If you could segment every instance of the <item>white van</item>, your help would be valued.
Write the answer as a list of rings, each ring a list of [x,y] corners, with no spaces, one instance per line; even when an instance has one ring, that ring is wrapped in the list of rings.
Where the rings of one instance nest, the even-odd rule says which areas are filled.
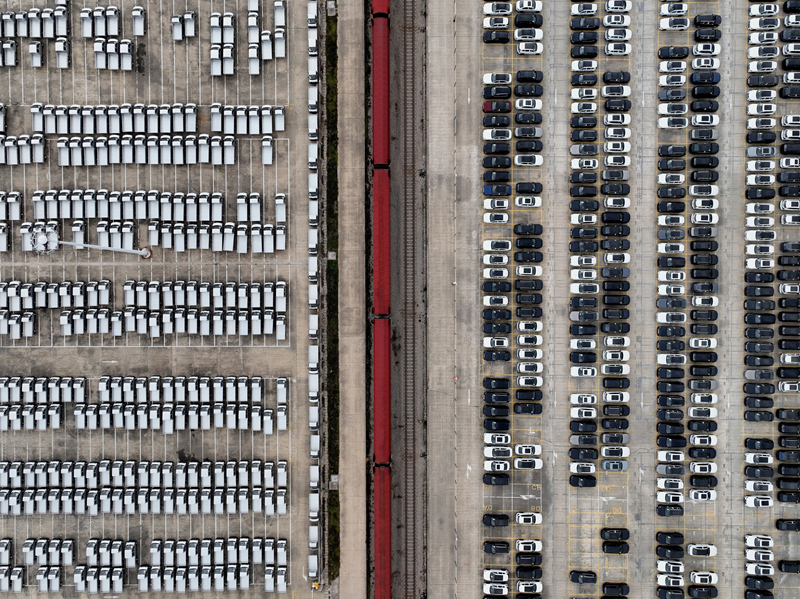
[[[318,232],[316,228],[309,228],[308,233],[308,248],[309,254],[313,255],[317,255],[318,251]]]
[[[319,519],[319,492],[313,492],[309,494],[309,520],[312,522],[317,522]]]
[[[308,90],[308,111],[311,113],[318,113],[318,87],[315,85],[309,85]]]
[[[320,450],[321,438],[319,434],[314,434],[310,436],[310,457],[313,459],[318,459],[320,456]]]
[[[316,525],[310,525],[309,528],[309,549],[317,549],[319,544],[319,527]]]
[[[308,365],[309,373],[318,373],[319,369],[319,345],[308,345]]]
[[[314,340],[318,340],[318,330],[319,316],[316,314],[309,314],[309,339]]]
[[[318,141],[318,121],[317,114],[308,114],[308,135],[310,141]]]
[[[308,177],[309,197],[311,199],[318,199],[318,173],[309,173]]]
[[[316,256],[309,256],[308,261],[308,276],[309,282],[317,282],[318,260]]]
[[[313,310],[318,310],[318,284],[309,284],[309,308]]]
[[[309,56],[318,56],[318,34],[316,28],[312,28],[308,30],[308,52]]]
[[[317,162],[318,160],[318,143],[314,142],[308,144],[308,167],[312,170],[317,170],[318,166]]]
[[[319,407],[315,405],[313,406],[309,406],[309,426],[310,430],[314,431],[318,430],[319,426]]]
[[[317,84],[319,80],[318,73],[318,56],[309,56],[308,61],[308,80],[310,84]]]
[[[316,0],[309,0],[307,6],[307,23],[309,28],[316,28],[318,24],[317,19],[317,11],[318,9]]]
[[[315,200],[309,200],[309,216],[308,221],[310,226],[318,226],[318,200],[314,199]]]

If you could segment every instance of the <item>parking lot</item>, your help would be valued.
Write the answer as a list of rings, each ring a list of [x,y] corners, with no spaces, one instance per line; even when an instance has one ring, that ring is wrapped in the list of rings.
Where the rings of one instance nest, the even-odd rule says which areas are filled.
[[[572,220],[576,210],[570,206],[570,187],[578,184],[595,185],[589,178],[576,177],[570,181],[570,172],[592,172],[592,168],[572,168],[570,146],[576,143],[571,125],[573,94],[572,76],[570,50],[585,44],[571,44],[570,5],[545,5],[541,8],[543,53],[533,58],[519,58],[516,49],[514,18],[520,14],[515,7],[508,16],[509,44],[490,45],[481,41],[483,14],[473,5],[457,5],[457,19],[435,12],[428,17],[445,32],[454,31],[452,42],[443,34],[429,50],[429,57],[443,60],[429,89],[429,112],[442,117],[439,102],[448,107],[451,96],[456,108],[456,120],[452,128],[440,119],[429,126],[429,156],[437,156],[429,173],[429,194],[446,200],[429,208],[429,219],[454,219],[452,249],[458,254],[454,261],[429,262],[432,273],[438,273],[448,286],[432,284],[432,293],[450,297],[452,281],[458,290],[452,303],[436,309],[437,325],[451,317],[457,346],[430,333],[432,354],[454,356],[453,369],[457,374],[456,401],[464,404],[453,415],[430,412],[430,418],[447,425],[443,428],[454,431],[452,442],[456,450],[455,505],[443,500],[449,496],[437,493],[440,484],[434,479],[432,492],[443,501],[441,506],[431,507],[435,515],[452,513],[452,527],[430,528],[430,552],[449,556],[457,571],[452,587],[460,594],[478,597],[486,576],[494,576],[498,585],[508,584],[508,595],[517,592],[515,540],[529,538],[541,539],[541,592],[542,596],[597,596],[603,594],[656,595],[667,597],[699,596],[739,596],[762,597],[771,587],[775,596],[793,597],[799,584],[796,575],[779,569],[780,560],[797,559],[788,546],[795,544],[794,533],[776,529],[776,520],[797,517],[790,477],[795,476],[792,463],[778,463],[777,450],[791,450],[794,412],[782,412],[776,417],[776,408],[797,408],[797,396],[790,386],[777,387],[781,381],[791,382],[790,357],[781,361],[780,354],[793,352],[793,320],[792,288],[779,289],[780,283],[791,283],[793,274],[777,274],[792,269],[791,246],[780,246],[781,242],[798,240],[791,219],[780,218],[792,214],[792,204],[779,202],[792,199],[793,189],[778,189],[793,184],[791,174],[778,179],[778,172],[792,172],[790,163],[778,164],[782,157],[792,158],[792,148],[781,148],[781,143],[791,143],[790,133],[775,141],[747,139],[749,117],[748,104],[767,101],[776,104],[772,118],[777,137],[792,124],[781,125],[781,117],[795,113],[794,100],[777,97],[774,102],[765,96],[749,97],[746,92],[763,88],[748,86],[748,49],[758,45],[748,45],[748,23],[750,7],[756,3],[739,3],[691,2],[672,13],[661,14],[661,6],[641,6],[635,2],[630,8],[631,51],[628,57],[605,59],[603,48],[606,39],[598,40],[599,52],[596,75],[613,70],[631,73],[629,114],[630,124],[619,125],[630,128],[630,163],[617,167],[630,170],[628,179],[630,206],[622,209],[630,214],[629,232],[617,238],[596,234],[598,243],[606,239],[627,239],[630,247],[607,250],[630,253],[629,263],[604,265],[603,249],[598,253],[596,267],[591,261],[571,263],[571,255],[591,255],[592,249],[567,254],[572,229],[579,226],[599,228],[607,223],[601,220],[605,193],[584,200],[600,200],[599,213],[588,207],[583,214],[598,214],[598,222]],[[487,292],[469,292],[488,280],[482,274],[485,239],[515,240],[513,225],[522,222],[542,224],[542,357],[542,406],[541,425],[517,426],[518,415],[511,415],[510,446],[520,442],[521,435],[531,435],[542,448],[543,467],[532,484],[541,484],[541,510],[543,521],[541,530],[513,525],[516,513],[527,510],[531,499],[539,500],[535,493],[527,494],[517,485],[521,473],[511,468],[509,486],[484,486],[477,497],[474,489],[481,486],[472,473],[484,458],[481,420],[486,417],[481,402],[475,402],[475,394],[485,392],[481,381],[488,375],[508,378],[513,394],[517,372],[513,354],[510,364],[478,360],[478,354],[487,350],[474,332],[486,322],[473,312],[487,308],[476,300]],[[510,185],[529,180],[541,182],[542,208],[526,220],[514,203],[514,190],[509,195],[508,223],[483,224],[485,194],[480,193],[486,168],[477,144],[487,143],[479,137],[477,120],[487,116],[474,105],[478,96],[485,102],[483,78],[486,73],[510,73],[514,80],[509,101],[515,102],[516,71],[533,69],[541,70],[542,155],[544,160],[541,170],[533,169],[533,176],[511,164]],[[602,376],[571,376],[570,340],[579,338],[596,341],[596,349],[586,346],[585,350],[601,354],[604,336],[588,330],[570,332],[571,325],[599,326],[609,321],[629,324],[628,330],[613,333],[630,337],[629,373],[623,375],[629,382],[628,414],[618,413],[614,416],[627,419],[626,428],[612,431],[601,425],[603,405],[601,394],[609,389],[602,384]],[[570,440],[570,418],[586,423],[586,435],[621,432],[631,436],[626,446],[630,449],[625,472],[603,472],[599,464],[604,457],[581,454],[580,462],[594,463],[595,471],[582,473],[596,478],[596,487],[587,489],[570,485],[570,450],[576,447]],[[630,296],[629,314],[612,319],[597,314],[595,323],[569,314],[576,309],[603,311],[603,306],[569,304],[577,294],[569,294],[573,268],[597,269],[595,282],[602,285],[605,279],[600,272],[604,266],[630,267],[630,273],[613,280],[628,280],[630,288],[613,290]],[[756,171],[747,171],[747,149],[758,145],[772,145],[776,150],[774,179],[744,180]],[[756,341],[744,329],[765,328],[770,319],[745,318],[745,312],[775,311],[773,347],[746,347],[745,342]],[[757,476],[744,468],[753,465],[754,453],[770,453],[775,476],[770,487],[747,482]],[[771,282],[766,275],[753,276],[753,272],[773,275],[775,306],[744,304],[748,300],[761,298],[746,294],[745,286]],[[769,202],[773,196],[772,222],[755,227],[743,220],[758,213],[746,213],[748,202]],[[603,551],[603,541],[617,542],[612,532],[601,533],[601,529],[626,529],[630,532],[627,555],[612,555]],[[747,534],[771,535],[774,545],[771,562],[758,562],[771,556],[744,553],[759,541],[744,541]],[[691,62],[704,54],[691,54],[696,43],[719,43],[718,65],[712,61]],[[488,540],[509,541],[510,555],[482,554],[480,543]],[[479,527],[478,518],[487,513],[496,516],[508,515],[512,523],[509,528]],[[757,265],[744,261],[769,251],[744,247],[757,242],[773,244],[772,261]],[[596,394],[596,401],[579,404],[595,408],[597,413],[571,411],[579,405],[569,403],[571,394]],[[670,497],[657,492],[680,492],[682,515],[657,515],[657,509],[665,514]],[[659,113],[659,104],[683,102],[715,100],[719,106],[699,104],[670,112]],[[570,571],[595,572],[597,583],[570,583]],[[782,55],[775,59],[777,80],[771,89],[780,92],[785,71]],[[689,57],[669,56],[668,50],[659,55],[659,48],[688,47]],[[756,410],[772,414],[771,421],[755,422],[744,412]],[[442,581],[452,579],[447,559],[437,560]],[[745,496],[765,495],[764,507],[750,507]],[[502,581],[502,574],[480,574],[485,567],[509,571],[509,581]],[[775,230],[775,237],[748,235],[744,234],[757,228]],[[663,146],[686,146],[682,157],[659,149]],[[591,99],[586,95],[585,100],[599,103],[599,111],[585,115],[603,118],[603,98]],[[686,122],[659,123],[659,118],[672,115],[686,117]],[[442,255],[447,252],[448,244],[440,240],[429,243]],[[660,19],[688,17],[688,23],[664,23],[659,30]],[[666,292],[658,287],[672,281],[685,289]],[[686,79],[666,80],[659,86],[659,76],[681,73]],[[667,565],[656,563],[661,560],[681,561],[680,572]],[[609,12],[601,2],[595,16],[602,20]],[[685,60],[687,64],[666,66],[659,64],[663,60]],[[768,192],[745,192],[753,187],[775,189],[771,198]],[[602,583],[625,583],[629,588],[603,588]],[[743,387],[752,382],[774,383],[774,387]],[[745,446],[745,439],[765,439],[771,442]],[[685,359],[672,361],[657,356],[683,354]],[[585,364],[599,371],[603,362],[598,354],[595,364]],[[510,291],[508,308],[515,311],[514,291]],[[585,136],[583,142],[603,144],[603,130],[596,142]],[[685,175],[681,180],[658,176],[672,173]],[[774,359],[744,361],[751,354]],[[682,158],[685,164],[659,162],[665,159]],[[720,23],[714,18],[694,19],[699,15],[721,15]],[[718,86],[718,90],[694,90],[694,86]],[[590,157],[604,163],[606,153],[600,152]],[[433,389],[442,382],[433,377],[428,381]],[[659,98],[660,90],[680,91]],[[720,118],[697,118],[692,120],[693,115],[716,115]],[[705,143],[720,144],[718,148],[691,145]],[[762,366],[773,374],[751,372]],[[780,5],[778,15],[783,20],[788,15]],[[481,70],[477,69],[477,53],[482,53]],[[609,443],[595,441],[598,452]],[[674,451],[682,455],[669,456],[658,451]],[[681,217],[673,221],[658,218],[672,215]],[[779,39],[775,45],[791,43],[791,39]],[[718,185],[718,190],[691,186]],[[778,32],[789,29],[781,19]],[[759,395],[763,400],[750,399],[747,405],[744,398]],[[682,316],[660,316],[656,313],[678,313]],[[514,286],[515,276],[509,271],[508,280]],[[791,460],[796,457],[788,452],[780,456]],[[597,295],[587,294],[582,296],[603,298],[603,290]],[[603,38],[607,26],[596,29]],[[698,285],[694,283],[716,283],[718,287]],[[719,73],[715,75],[691,76],[697,73]],[[681,388],[675,384],[680,369]],[[674,247],[658,246],[671,243],[680,244]],[[702,393],[715,395],[708,398],[700,397]],[[599,91],[604,81],[594,84]],[[658,233],[671,228],[675,233]],[[514,315],[508,322],[515,328]],[[512,328],[509,339],[518,333]],[[665,467],[671,462],[680,468]],[[658,203],[673,202],[671,207]]]
[[[3,20],[3,49],[4,125],[0,243],[0,335],[4,364],[0,377],[0,471],[0,523],[0,537],[11,539],[11,556],[0,565],[0,588],[34,593],[68,588],[89,593],[224,591],[313,593],[324,567],[325,442],[320,437],[320,325],[324,282],[318,279],[318,249],[322,244],[317,192],[319,76],[317,21],[311,27],[305,5],[241,0],[233,3],[173,3],[125,0],[111,7],[75,2],[30,13],[29,6],[9,1],[14,30]],[[38,539],[73,541],[71,560],[65,542],[48,553],[35,549]],[[125,556],[104,539],[135,543],[136,555]],[[59,474],[37,476],[38,469],[50,466]],[[24,545],[33,538],[30,563]],[[148,248],[149,258],[130,253]],[[86,551],[97,540],[96,557]]]

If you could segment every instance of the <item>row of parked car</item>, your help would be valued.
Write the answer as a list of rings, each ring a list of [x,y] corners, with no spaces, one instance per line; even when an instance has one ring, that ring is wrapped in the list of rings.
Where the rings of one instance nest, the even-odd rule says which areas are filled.
[[[747,120],[748,161],[746,165],[745,278],[745,317],[744,364],[745,420],[749,422],[770,422],[778,418],[777,452],[774,438],[749,438],[745,440],[745,491],[755,494],[745,496],[745,503],[752,507],[770,507],[775,502],[800,503],[800,427],[798,410],[779,408],[773,411],[776,393],[797,393],[800,389],[800,355],[794,352],[799,349],[800,295],[800,269],[800,243],[778,241],[782,233],[792,231],[791,225],[800,224],[800,201],[792,199],[800,194],[800,160],[792,155],[800,151],[800,145],[793,141],[800,138],[800,115],[792,114],[795,94],[791,86],[800,76],[795,71],[800,69],[800,30],[800,4],[789,1],[783,5],[784,17],[778,4],[754,3],[749,6],[748,39],[748,87],[759,87],[748,91]],[[759,592],[772,590],[772,578],[757,583],[746,583],[754,599],[767,596]],[[779,84],[778,59],[784,72],[783,81],[788,85],[778,92],[783,102],[778,103],[775,87]],[[773,299],[776,291],[784,297]],[[776,470],[779,478],[772,483]],[[778,152],[785,156],[776,160]]]
[[[573,393],[570,397],[570,484],[575,487],[595,487],[597,467],[606,472],[623,472],[628,470],[628,420],[629,352],[628,323],[630,298],[627,294],[630,256],[629,228],[630,158],[630,73],[626,70],[602,70],[600,63],[611,57],[628,55],[631,50],[631,2],[610,0],[604,3],[573,3],[570,10],[571,49],[570,134],[570,269],[570,376],[591,381],[602,376],[602,391]],[[604,583],[603,591],[614,595],[625,594],[612,583]],[[601,36],[606,45],[604,55],[600,53]],[[618,59],[613,61],[614,69],[624,68]],[[598,437],[598,418],[604,432]],[[605,126],[600,140],[599,125]],[[606,197],[598,202],[598,193]]]
[[[681,3],[661,4],[659,29],[670,31],[683,31],[693,27],[694,47],[664,46],[659,49],[659,102],[657,106],[659,135],[663,141],[672,141],[676,130],[689,129],[690,153],[694,154],[690,166],[696,169],[687,174],[686,145],[660,145],[657,195],[658,225],[657,238],[658,297],[656,301],[657,315],[657,431],[658,458],[656,488],[657,514],[663,517],[683,515],[683,501],[712,501],[716,499],[716,435],[710,434],[717,430],[715,401],[716,378],[717,344],[717,296],[717,241],[718,208],[717,165],[719,115],[717,115],[720,77],[718,73],[722,18],[714,13],[687,18],[688,5]],[[688,383],[691,393],[692,406],[684,412],[686,364],[691,378]],[[685,479],[684,450],[689,445],[689,459],[689,477]],[[716,589],[695,592],[698,597],[716,596]],[[687,322],[693,337],[685,341]],[[685,201],[687,192],[692,198],[690,205]],[[690,94],[694,99],[690,105],[685,101]],[[696,57],[687,65],[690,54]],[[687,265],[687,250],[692,252]],[[672,585],[666,579],[664,589]],[[687,278],[695,282],[686,286]],[[686,243],[687,235],[694,240]],[[691,108],[692,118],[686,116]],[[687,77],[689,67],[693,72]]]

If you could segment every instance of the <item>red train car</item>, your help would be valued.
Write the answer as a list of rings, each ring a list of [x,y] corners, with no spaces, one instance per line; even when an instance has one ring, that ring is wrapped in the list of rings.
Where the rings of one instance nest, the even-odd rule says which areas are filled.
[[[391,458],[391,338],[390,323],[388,319],[376,319],[373,324],[373,402],[374,460],[376,464],[388,464]]]
[[[391,599],[391,535],[392,531],[391,524],[391,470],[386,467],[375,467],[374,472],[374,533],[373,538],[374,548],[374,599]]]
[[[372,148],[374,165],[388,166],[390,159],[390,132],[390,92],[389,69],[389,28],[388,19],[379,18],[374,20],[373,26],[372,99],[373,116],[372,120],[373,134]]]
[[[388,315],[390,311],[391,295],[391,238],[390,215],[390,186],[389,171],[385,169],[376,169],[373,173],[372,247],[373,289],[373,311],[375,315]]]
[[[373,0],[372,7],[372,11],[373,17],[388,17],[389,13],[389,0]]]

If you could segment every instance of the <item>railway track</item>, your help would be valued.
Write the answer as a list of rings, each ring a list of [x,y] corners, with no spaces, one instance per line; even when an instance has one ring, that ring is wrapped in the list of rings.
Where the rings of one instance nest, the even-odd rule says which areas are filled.
[[[403,107],[402,111],[403,145],[403,222],[402,261],[403,290],[402,294],[403,342],[402,390],[404,410],[404,507],[404,598],[419,597],[418,578],[425,567],[423,550],[418,537],[426,532],[419,529],[424,525],[419,516],[421,509],[418,494],[425,491],[419,488],[417,462],[420,457],[419,438],[420,420],[425,417],[419,405],[422,395],[419,388],[417,363],[419,342],[417,306],[420,282],[418,261],[418,215],[423,208],[417,189],[417,128],[420,122],[417,112],[417,84],[418,78],[415,53],[417,49],[417,0],[403,0],[402,56],[403,80]]]

